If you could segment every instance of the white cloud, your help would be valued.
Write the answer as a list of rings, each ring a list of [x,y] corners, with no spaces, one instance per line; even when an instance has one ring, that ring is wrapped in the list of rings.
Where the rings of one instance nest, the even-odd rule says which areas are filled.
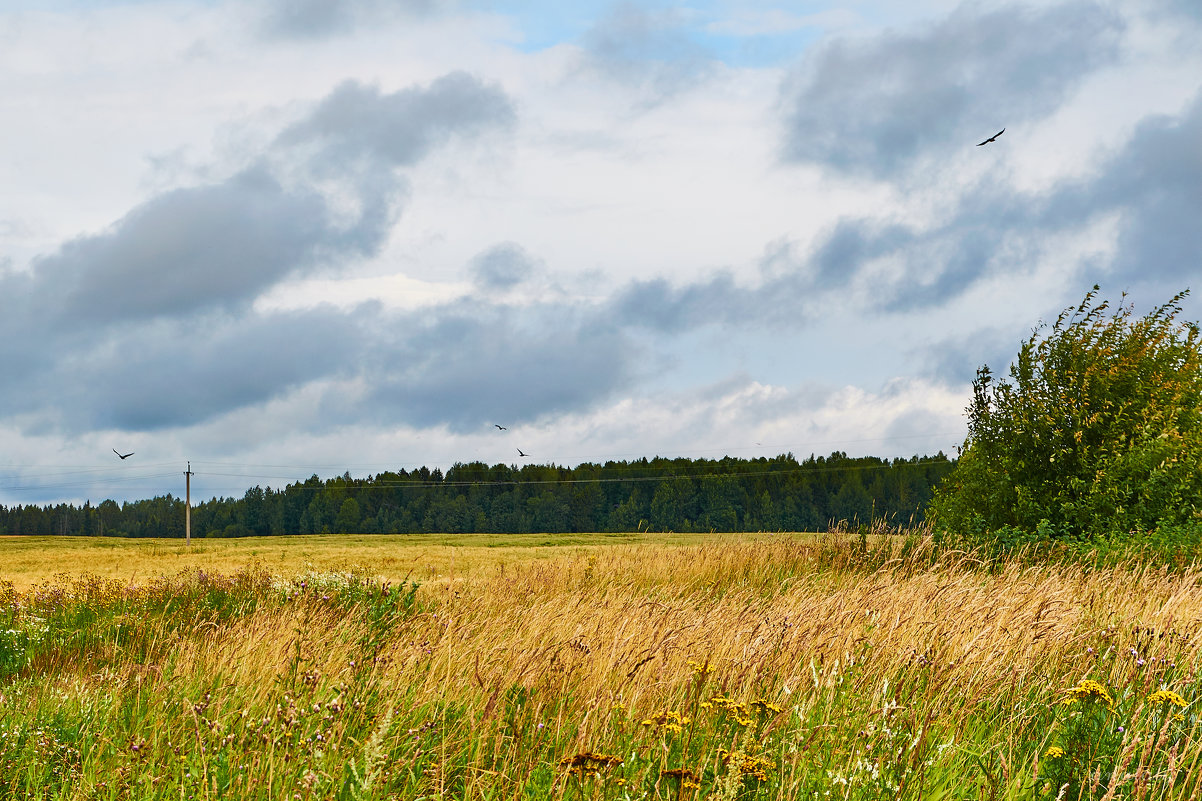
[[[0,446],[29,478],[77,466],[107,470],[109,447],[119,446],[158,466],[192,458],[227,465],[281,465],[295,474],[515,459],[514,446],[557,463],[661,455],[709,456],[825,452],[901,455],[946,450],[960,440],[971,368],[1007,357],[1031,325],[1078,299],[1096,279],[1113,295],[1155,273],[1149,296],[1183,275],[1170,264],[1151,271],[1133,252],[1165,262],[1190,247],[1187,220],[1202,217],[1185,154],[1202,79],[1197,20],[1112,1],[1102,5],[1121,20],[1047,31],[1030,20],[1062,19],[1070,5],[865,4],[810,13],[723,3],[703,13],[595,19],[589,35],[526,49],[525,19],[502,4],[483,14],[456,4],[417,3],[400,17],[371,0],[329,17],[318,4],[288,30],[264,28],[266,4],[160,1],[74,11],[0,11],[0,122],[7,136],[0,172],[0,282],[36,281],[57,265],[79,279],[39,296],[46,319],[70,313],[70,325],[22,329],[0,345],[0,368],[22,397],[0,419]],[[194,231],[224,263],[196,265],[236,284],[238,300],[195,310],[153,290],[158,261],[126,259],[149,240],[126,216],[204,197],[262,208],[234,189],[250,169],[264,169],[278,182],[276,227],[246,225],[247,211]],[[439,147],[398,151],[387,132],[436,111],[404,102],[406,92],[457,71],[509,98],[513,116],[497,136],[438,139]],[[800,51],[777,66],[724,65],[711,37],[819,35],[813,53],[854,53],[846,84],[871,101],[854,109],[846,96],[801,91],[825,63]],[[897,96],[930,103],[931,86],[920,82],[880,95],[901,53],[919,76],[950,64],[978,69],[967,107],[933,105],[933,119],[898,114]],[[146,486],[103,473],[104,481],[19,493],[0,474],[0,503],[94,493],[147,495]],[[1004,58],[981,60],[948,34],[997,32],[983,18],[1013,23],[1028,39],[985,42]],[[206,415],[180,418],[178,369],[204,368]],[[110,304],[64,297],[68,284],[104,296],[114,276],[141,277]],[[1015,112],[997,146],[975,148],[1001,109]],[[1150,149],[1179,148],[1178,186]],[[789,151],[781,155],[784,134],[838,145]],[[325,136],[348,119],[355,105],[359,138]],[[111,341],[80,322],[107,310]],[[610,47],[621,30],[640,32],[636,47]],[[522,258],[480,266],[499,246]],[[309,248],[304,272],[286,246]],[[171,361],[177,346],[192,355],[193,367]],[[337,238],[362,222],[359,245]],[[492,422],[511,425],[507,440],[493,437]],[[250,241],[266,250],[239,262]],[[212,280],[185,295],[199,303]],[[865,142],[871,159],[847,160]],[[295,208],[317,209],[302,227]],[[371,197],[379,214],[361,217]]]

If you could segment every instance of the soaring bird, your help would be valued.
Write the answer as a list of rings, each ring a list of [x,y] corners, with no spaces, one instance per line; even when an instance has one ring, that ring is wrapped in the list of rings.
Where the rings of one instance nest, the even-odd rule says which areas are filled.
[[[526,453],[524,453],[519,447],[517,450],[519,454],[519,457],[529,457],[530,455]]]
[[[507,430],[507,428],[498,424],[494,424],[494,425],[497,429],[502,431]]]
[[[121,460],[124,460],[131,456],[135,454],[133,452],[126,454],[122,454],[115,450],[114,448],[113,451]]]
[[[996,141],[999,136],[1005,131],[1005,127],[996,134],[982,142],[976,146],[982,146],[989,143]]]

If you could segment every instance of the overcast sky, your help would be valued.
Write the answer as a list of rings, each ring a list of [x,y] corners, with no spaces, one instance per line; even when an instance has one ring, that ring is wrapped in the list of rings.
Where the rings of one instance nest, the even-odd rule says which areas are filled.
[[[1193,0],[1014,2],[731,0],[659,3],[444,0],[4,0],[0,19],[0,504],[182,494],[185,462],[192,460],[194,499],[307,478],[469,461],[574,464],[646,456],[909,455],[955,452],[976,367],[1003,370],[1024,336],[1100,283],[1103,296],[1147,311],[1202,276],[1202,7]],[[1202,317],[1202,298],[1189,298],[1185,316]]]

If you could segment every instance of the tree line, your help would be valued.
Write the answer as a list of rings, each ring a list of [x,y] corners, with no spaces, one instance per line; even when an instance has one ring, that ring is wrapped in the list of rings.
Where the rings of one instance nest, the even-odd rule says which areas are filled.
[[[331,533],[539,533],[652,531],[821,531],[838,522],[856,525],[882,519],[895,523],[921,522],[935,488],[954,465],[944,454],[893,460],[836,453],[798,461],[791,453],[772,458],[672,459],[661,458],[579,465],[575,468],[530,464],[519,467],[459,462],[445,472],[428,469],[389,471],[364,478],[344,476],[323,480],[317,476],[276,489],[253,486],[241,497],[211,498],[192,507],[192,536],[228,537]],[[0,506],[0,534],[147,537],[184,537],[184,500],[170,495],[123,503]]]

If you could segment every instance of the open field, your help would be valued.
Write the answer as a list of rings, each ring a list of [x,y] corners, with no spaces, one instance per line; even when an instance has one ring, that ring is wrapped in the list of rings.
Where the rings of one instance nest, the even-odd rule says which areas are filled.
[[[316,570],[281,581],[268,560],[228,576],[194,572],[136,582],[85,577],[8,592],[0,660],[0,796],[42,798],[414,799],[419,798],[791,799],[1190,798],[1202,782],[1198,699],[1202,697],[1202,573],[1131,565],[1102,569],[1011,562],[991,565],[917,541],[884,540],[866,552],[855,540],[770,536],[742,542],[729,537],[694,544],[578,543],[540,547],[452,548],[457,571],[384,586],[370,576]]]
[[[77,575],[85,573],[129,583],[144,582],[150,578],[192,569],[230,573],[258,564],[275,575],[289,576],[308,571],[337,571],[356,570],[394,583],[410,578],[424,582],[450,577],[465,578],[493,572],[503,565],[578,556],[618,545],[635,546],[647,545],[670,546],[748,542],[774,538],[813,537],[805,534],[686,534],[641,532],[584,534],[320,535],[226,539],[194,539],[189,547],[180,539],[0,536],[0,576],[20,591],[63,574]]]

